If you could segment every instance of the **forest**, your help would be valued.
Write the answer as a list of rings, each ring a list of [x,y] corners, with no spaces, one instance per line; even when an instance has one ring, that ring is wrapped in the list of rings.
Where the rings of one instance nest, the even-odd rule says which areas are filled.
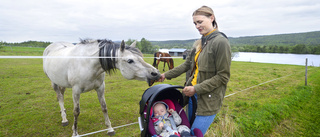
[[[276,35],[260,36],[245,37],[233,38],[229,38],[230,43],[233,51],[248,52],[274,53],[284,53],[305,54],[320,54],[320,31],[315,31],[313,32],[300,33],[286,34],[280,34]]]
[[[272,53],[283,53],[306,54],[320,54],[320,31],[315,31],[311,32],[297,33],[272,35],[258,36],[234,37],[228,37],[233,52],[249,52]],[[150,41],[144,38],[139,41],[137,39],[137,47],[144,53],[153,53],[159,49],[165,49],[178,48],[191,49],[193,44],[196,39],[184,40],[179,40],[157,41]],[[18,43],[9,43],[0,41],[0,49],[4,46],[13,46],[36,47],[44,47],[48,46],[51,42],[34,41],[29,41]],[[129,39],[125,42],[129,45],[135,41],[132,39]]]
[[[9,43],[0,41],[0,50],[5,46],[12,46],[29,47],[41,47],[45,48],[46,47],[53,42],[32,41],[27,41],[19,43]],[[159,47],[151,45],[150,41],[149,41],[144,38],[143,38],[139,41],[137,41],[136,46],[142,53],[151,54],[152,54],[157,51],[158,51]],[[131,45],[135,40],[131,39],[128,39],[126,42],[127,45]],[[115,41],[115,43],[120,43],[120,41]],[[75,44],[77,43],[72,43]]]
[[[50,43],[51,45],[51,42],[35,41],[27,41],[19,43],[9,43],[1,41],[0,42],[0,50],[1,48],[1,47],[6,46],[14,46],[29,47],[47,47]]]
[[[313,32],[298,33],[286,34],[268,35],[262,36],[256,36],[236,37],[238,38],[230,37],[228,38],[233,52],[250,52],[273,53],[283,53],[306,54],[320,54],[320,31],[315,31]],[[158,41],[151,41],[152,45],[157,45],[161,48],[165,48],[169,49],[174,48],[180,48],[191,49],[193,42],[197,39],[193,39],[189,40],[180,40]]]

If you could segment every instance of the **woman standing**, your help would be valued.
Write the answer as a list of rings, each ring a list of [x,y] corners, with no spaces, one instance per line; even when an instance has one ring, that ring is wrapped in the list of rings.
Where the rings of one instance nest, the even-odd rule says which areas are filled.
[[[163,82],[165,78],[169,79],[177,77],[191,69],[191,74],[186,82],[185,87],[182,91],[184,95],[186,100],[191,99],[190,97],[195,96],[197,100],[197,105],[196,116],[191,128],[191,129],[198,128],[205,134],[208,129],[213,121],[217,113],[220,111],[225,94],[227,86],[230,76],[231,54],[230,45],[227,38],[223,33],[218,30],[218,26],[212,8],[205,6],[200,7],[200,8],[193,12],[192,17],[196,28],[202,36],[201,39],[197,40],[194,44],[193,48],[191,52],[186,59],[184,63],[173,69],[161,74],[159,81]],[[189,105],[189,107],[193,105]]]

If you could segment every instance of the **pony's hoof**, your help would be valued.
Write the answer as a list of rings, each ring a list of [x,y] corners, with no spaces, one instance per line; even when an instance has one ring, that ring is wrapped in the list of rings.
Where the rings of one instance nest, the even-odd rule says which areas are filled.
[[[66,126],[70,123],[68,121],[66,122],[62,122],[62,126]]]
[[[107,133],[109,136],[114,136],[115,134],[115,132],[113,128],[110,128]]]

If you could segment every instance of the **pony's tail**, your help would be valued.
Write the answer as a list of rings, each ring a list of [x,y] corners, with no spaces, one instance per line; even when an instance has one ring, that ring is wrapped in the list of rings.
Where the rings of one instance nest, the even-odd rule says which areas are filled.
[[[175,68],[174,67],[174,62],[172,58],[170,59],[170,63],[172,67],[171,69]]]
[[[157,53],[158,52],[154,53],[154,59],[153,66],[156,67],[156,59],[157,61],[156,57]]]

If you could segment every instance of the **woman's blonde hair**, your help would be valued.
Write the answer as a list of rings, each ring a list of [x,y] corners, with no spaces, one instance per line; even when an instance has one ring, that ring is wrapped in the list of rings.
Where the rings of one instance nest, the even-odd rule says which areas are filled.
[[[202,48],[201,39],[197,40],[196,40],[193,45],[194,48],[196,48],[196,54],[199,50],[200,52],[201,46]]]
[[[207,6],[203,6],[199,8],[193,12],[192,16],[198,15],[202,15],[208,17],[208,18],[212,16],[214,17],[214,21],[212,23],[213,27],[217,29],[218,29],[218,25],[216,21],[216,18],[215,18],[213,10],[209,7]]]

